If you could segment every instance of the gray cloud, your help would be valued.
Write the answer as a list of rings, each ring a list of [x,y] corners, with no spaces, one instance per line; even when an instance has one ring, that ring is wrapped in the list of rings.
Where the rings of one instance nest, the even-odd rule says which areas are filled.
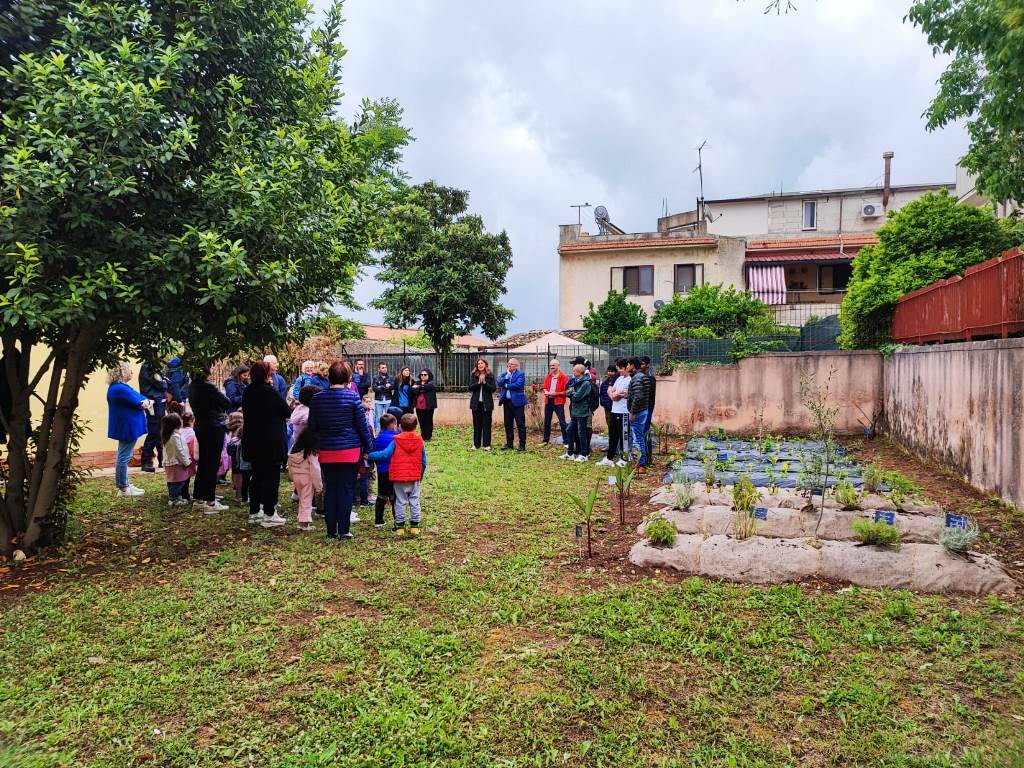
[[[563,1],[492,4],[449,0],[350,0],[345,8],[346,86],[349,113],[362,97],[397,97],[417,140],[406,153],[406,168],[414,181],[430,179],[471,190],[471,206],[492,230],[508,229],[515,256],[506,303],[517,312],[511,331],[557,324],[557,224],[574,221],[573,202],[605,203],[617,224],[630,231],[652,230],[665,196],[672,212],[692,208],[697,192],[695,145],[707,138],[705,192],[711,198],[787,189],[867,185],[880,178],[882,150],[895,150],[894,183],[953,180],[955,161],[967,146],[962,127],[928,135],[921,119],[945,62],[935,58],[920,32],[902,22],[906,4],[892,0],[803,0],[798,14],[763,16],[761,0],[686,0],[628,3]],[[367,277],[356,292],[364,305],[380,292],[380,286]],[[360,319],[379,320],[379,314],[367,310]]]

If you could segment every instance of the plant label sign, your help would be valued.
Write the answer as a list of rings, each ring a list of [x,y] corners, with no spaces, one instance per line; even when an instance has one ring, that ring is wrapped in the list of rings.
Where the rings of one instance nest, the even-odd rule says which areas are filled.
[[[614,476],[608,476],[608,483],[611,487],[612,486],[616,485],[616,477]]]
[[[968,526],[968,521],[966,515],[946,514],[946,528],[953,528],[966,529]]]
[[[877,510],[874,514],[874,522],[884,522],[890,525],[894,525],[895,521],[895,512],[891,511],[885,511]]]
[[[766,521],[768,516],[768,509],[765,507],[756,507],[753,511],[755,519],[763,521]]]
[[[725,461],[729,458],[727,452],[718,452],[717,455],[717,460],[721,461]]]

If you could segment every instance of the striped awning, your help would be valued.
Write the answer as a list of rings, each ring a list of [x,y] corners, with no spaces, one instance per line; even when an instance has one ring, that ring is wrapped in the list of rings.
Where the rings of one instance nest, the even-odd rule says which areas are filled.
[[[786,304],[786,291],[785,270],[784,266],[750,266],[748,270],[748,281],[749,289],[753,296],[768,305]]]

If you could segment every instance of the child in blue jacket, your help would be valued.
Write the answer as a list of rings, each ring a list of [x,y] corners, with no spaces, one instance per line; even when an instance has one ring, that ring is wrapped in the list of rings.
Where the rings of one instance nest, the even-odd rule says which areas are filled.
[[[389,476],[390,464],[390,457],[381,459],[376,462],[378,483],[378,488],[375,503],[375,512],[374,527],[379,528],[384,528],[384,515],[387,504],[390,500],[394,517],[395,497],[394,486]],[[383,413],[380,417],[380,431],[375,439],[374,446],[374,451],[384,451],[393,441],[394,437],[397,433],[397,419],[390,413]]]

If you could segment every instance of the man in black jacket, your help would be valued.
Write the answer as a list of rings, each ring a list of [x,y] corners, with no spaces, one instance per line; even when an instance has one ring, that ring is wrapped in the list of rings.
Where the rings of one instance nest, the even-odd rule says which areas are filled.
[[[392,399],[395,383],[394,379],[388,372],[388,365],[382,361],[378,367],[378,373],[373,377],[372,388],[374,392],[374,426],[375,432],[379,430],[379,424],[380,416],[388,410]]]
[[[631,378],[628,389],[627,398],[630,431],[633,438],[632,446],[639,448],[640,454],[636,472],[640,474],[645,474],[648,461],[648,454],[644,431],[649,412],[650,378],[640,370],[641,363],[638,357],[632,357],[627,363],[627,372]]]
[[[142,365],[139,374],[139,390],[143,397],[153,402],[152,411],[147,413],[147,434],[141,452],[141,469],[145,472],[155,472],[154,459],[154,452],[160,467],[162,467],[163,455],[163,448],[161,440],[161,424],[166,411],[166,400],[169,387],[169,381],[161,375],[159,371],[147,363]]]
[[[649,393],[648,414],[645,426],[645,433],[648,457],[649,458],[653,455],[652,426],[656,400],[656,385],[657,387],[656,375],[650,370],[651,360],[649,356],[640,356],[641,365],[640,370],[648,377],[649,383]]]

